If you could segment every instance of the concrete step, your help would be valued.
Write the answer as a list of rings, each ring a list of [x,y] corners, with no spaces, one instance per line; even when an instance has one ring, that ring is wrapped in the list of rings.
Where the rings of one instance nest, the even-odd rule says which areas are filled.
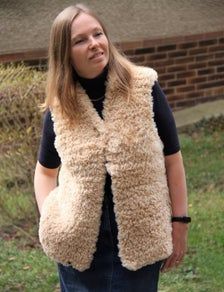
[[[203,119],[203,118],[208,119],[212,117],[221,115],[222,113],[224,116],[224,99],[223,99],[215,101],[203,103],[192,107],[177,111],[173,112],[176,123],[178,129],[184,128],[199,121]]]

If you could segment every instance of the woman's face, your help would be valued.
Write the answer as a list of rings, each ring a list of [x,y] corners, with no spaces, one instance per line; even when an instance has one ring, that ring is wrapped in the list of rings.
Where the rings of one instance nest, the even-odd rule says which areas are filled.
[[[99,75],[107,64],[109,60],[109,50],[107,37],[105,35],[103,29],[97,20],[93,17],[84,13],[80,13],[74,20],[71,27],[71,57],[73,66],[78,75],[82,77],[91,79]]]

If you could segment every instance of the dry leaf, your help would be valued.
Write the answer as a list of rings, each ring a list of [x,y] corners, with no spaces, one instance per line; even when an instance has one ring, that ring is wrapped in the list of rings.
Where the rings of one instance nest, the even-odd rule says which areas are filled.
[[[17,258],[13,256],[14,257],[11,257],[7,260],[12,261],[16,259]]]
[[[31,268],[31,267],[27,265],[28,266],[24,266],[23,269],[23,270],[27,270]]]

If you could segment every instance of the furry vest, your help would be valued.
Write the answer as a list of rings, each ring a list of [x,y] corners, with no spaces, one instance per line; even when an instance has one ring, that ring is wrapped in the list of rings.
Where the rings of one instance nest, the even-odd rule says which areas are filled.
[[[60,115],[60,110],[56,106],[52,110],[52,115],[56,137],[55,145],[62,162],[58,180],[59,184],[46,198],[43,205],[39,228],[39,237],[44,251],[52,259],[65,265],[70,264],[79,271],[83,271],[89,268],[96,250],[96,244],[99,232],[106,173],[111,174],[115,216],[118,227],[118,241],[119,255],[123,266],[130,270],[136,270],[144,266],[166,258],[172,253],[171,220],[171,210],[165,169],[162,143],[158,135],[153,116],[151,91],[157,75],[153,69],[133,66],[133,85],[129,102],[116,88],[116,78],[110,78],[108,83],[104,102],[103,119],[101,119],[84,90],[78,84],[77,93],[77,98],[80,114],[79,122],[74,126],[69,125],[68,121]]]

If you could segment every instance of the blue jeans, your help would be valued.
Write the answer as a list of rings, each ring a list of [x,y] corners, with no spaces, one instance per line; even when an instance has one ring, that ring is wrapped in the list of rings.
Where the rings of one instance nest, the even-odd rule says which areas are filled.
[[[80,272],[70,266],[65,266],[61,264],[58,264],[58,268],[61,290],[63,292],[132,292],[156,292],[157,290],[160,269],[162,262],[162,260],[154,264],[146,266],[136,271],[131,271],[123,267],[118,256],[117,237],[117,226],[113,209],[112,197],[105,195],[103,206],[103,211],[101,221],[100,231],[97,244],[97,249],[94,255],[94,258],[89,269],[82,272]]]

